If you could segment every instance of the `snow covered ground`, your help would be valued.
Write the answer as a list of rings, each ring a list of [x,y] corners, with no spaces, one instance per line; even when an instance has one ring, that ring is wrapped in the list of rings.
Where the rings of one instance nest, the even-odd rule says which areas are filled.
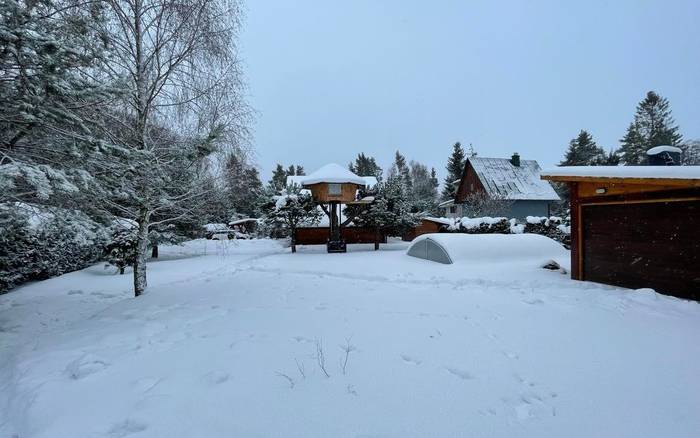
[[[115,275],[101,265],[20,288],[0,298],[0,437],[112,437],[549,437],[700,437],[700,305],[645,291],[632,291],[573,281],[559,272],[540,269],[532,264],[497,261],[444,265],[404,255],[407,244],[395,242],[374,253],[369,246],[351,246],[350,253],[327,255],[322,247],[303,247],[295,255],[273,241],[192,241],[184,247],[162,248],[163,259],[149,264],[149,290],[143,297],[131,299],[131,277]]]

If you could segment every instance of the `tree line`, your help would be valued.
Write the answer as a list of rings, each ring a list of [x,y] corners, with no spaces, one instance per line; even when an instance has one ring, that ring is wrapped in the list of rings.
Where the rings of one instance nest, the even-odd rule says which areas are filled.
[[[560,162],[559,166],[606,165],[644,165],[647,160],[646,151],[656,146],[667,145],[679,147],[683,151],[681,164],[688,165],[695,165],[700,164],[700,140],[684,141],[679,127],[673,118],[669,100],[650,90],[643,100],[638,103],[634,116],[620,142],[619,148],[606,151],[598,145],[591,134],[586,130],[581,130],[577,136],[570,141],[564,159]]]

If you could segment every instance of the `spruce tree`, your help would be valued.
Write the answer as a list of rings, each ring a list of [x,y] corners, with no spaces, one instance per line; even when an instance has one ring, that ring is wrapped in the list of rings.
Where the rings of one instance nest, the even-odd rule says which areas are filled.
[[[273,170],[272,178],[269,180],[268,185],[275,193],[278,193],[286,187],[286,177],[289,175],[282,165],[278,163],[274,171]]]
[[[625,135],[621,140],[621,146],[618,152],[622,163],[626,165],[639,165],[646,163],[646,151],[653,147],[661,145],[669,145],[676,146],[682,144],[682,136],[679,132],[679,128],[674,121],[668,100],[653,91],[649,91],[644,99],[637,105],[634,120],[629,126]]]
[[[380,180],[382,175],[382,169],[378,165],[373,157],[367,156],[363,153],[359,153],[354,162],[349,163],[348,169],[359,176],[373,176]]]
[[[454,183],[457,180],[461,179],[466,162],[465,153],[460,143],[456,142],[453,146],[453,151],[449,159],[446,167],[447,171],[447,175],[444,181],[444,185],[442,193],[442,199],[443,201],[454,199],[456,192],[456,187]]]
[[[581,130],[577,137],[571,140],[564,160],[558,165],[563,166],[578,166],[601,165],[605,163],[606,155],[602,148],[598,147],[592,136],[586,130]]]

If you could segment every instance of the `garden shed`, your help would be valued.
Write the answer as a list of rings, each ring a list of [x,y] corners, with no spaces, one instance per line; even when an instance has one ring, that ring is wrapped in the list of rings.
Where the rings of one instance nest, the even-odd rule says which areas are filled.
[[[602,166],[560,167],[542,174],[542,179],[568,183],[571,205],[571,256],[572,278],[632,288],[652,288],[661,293],[694,300],[700,300],[700,166],[634,166],[614,167]]]

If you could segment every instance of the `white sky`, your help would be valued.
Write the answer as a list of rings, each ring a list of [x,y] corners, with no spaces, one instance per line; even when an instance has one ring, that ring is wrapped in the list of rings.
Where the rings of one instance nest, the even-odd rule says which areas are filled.
[[[465,1],[271,1],[248,1],[246,22],[241,40],[251,104],[259,113],[254,129],[257,162],[266,181],[276,163],[305,165],[307,173],[331,161],[345,166],[359,151],[376,157],[386,171],[397,148],[408,157],[435,167],[441,178],[453,142],[472,143],[480,156],[508,156],[517,150],[524,159],[537,159],[544,168],[559,162],[570,139],[586,128],[605,149],[616,147],[632,118],[636,104],[652,89],[669,99],[676,120],[686,138],[700,138],[700,1],[589,1],[581,2],[541,1],[515,2]]]

